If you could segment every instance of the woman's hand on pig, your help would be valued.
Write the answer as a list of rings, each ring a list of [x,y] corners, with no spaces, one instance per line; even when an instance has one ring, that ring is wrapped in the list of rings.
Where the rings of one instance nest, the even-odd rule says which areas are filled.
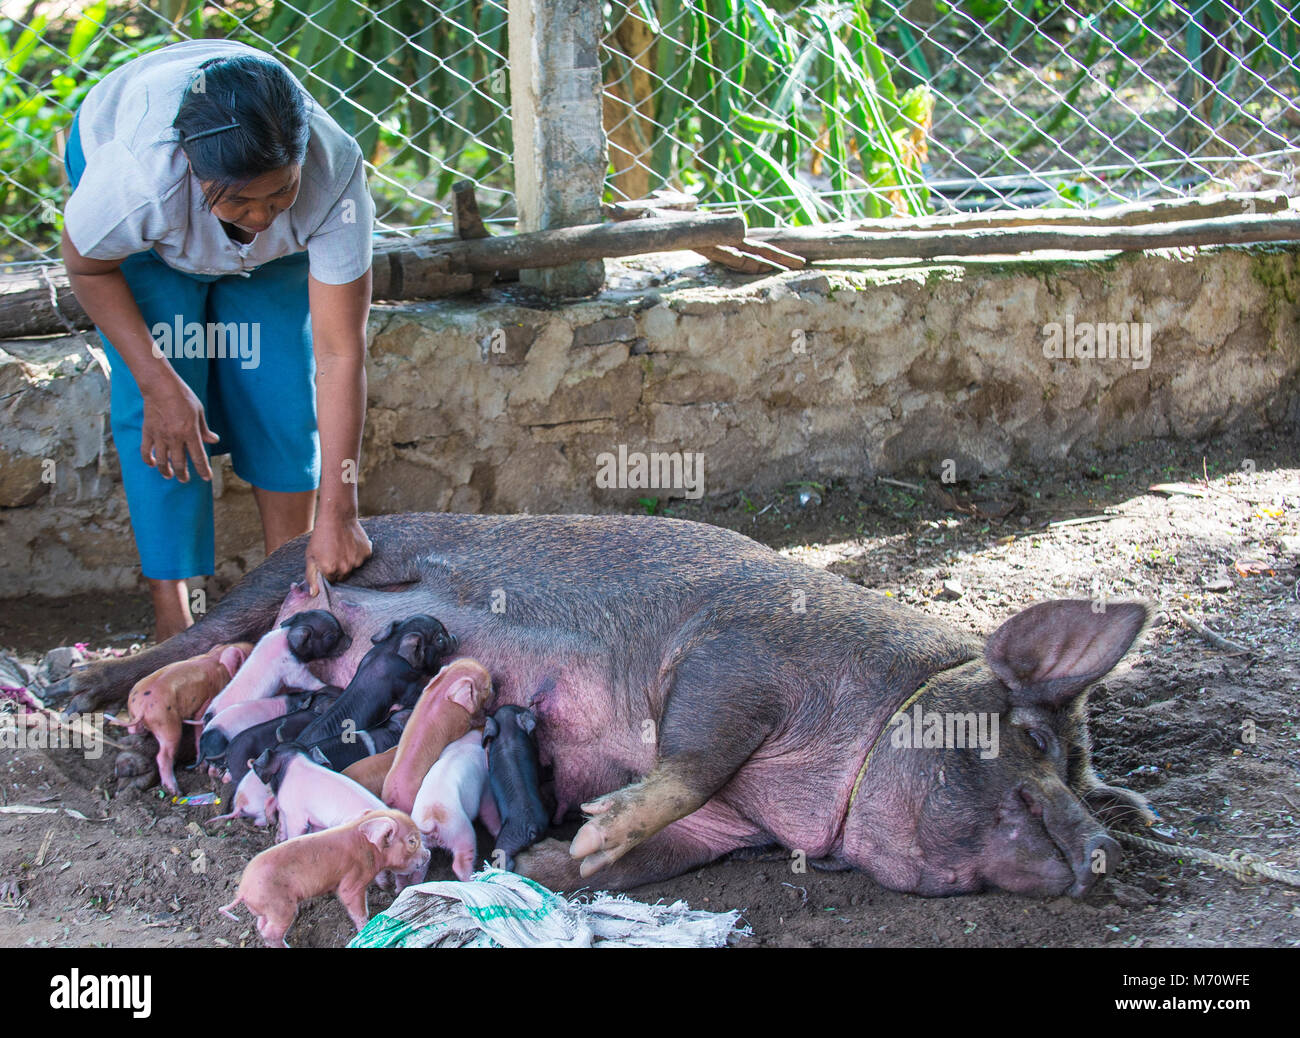
[[[319,591],[319,576],[323,575],[329,580],[342,579],[362,564],[373,552],[372,543],[355,516],[349,519],[339,519],[322,515],[313,530],[307,547],[305,576],[309,591],[314,595]]]

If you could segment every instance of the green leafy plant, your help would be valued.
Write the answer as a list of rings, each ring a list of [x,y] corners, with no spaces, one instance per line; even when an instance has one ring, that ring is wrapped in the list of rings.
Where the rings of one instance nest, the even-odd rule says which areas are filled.
[[[130,57],[166,42],[166,35],[136,35],[129,24],[119,24],[109,33],[110,11],[107,0],[100,0],[84,8],[74,22],[53,23],[45,14],[38,14],[25,26],[0,21],[0,217],[12,242],[4,250],[5,261],[27,257],[24,241],[38,245],[54,239],[59,232],[65,188],[58,158],[59,135],[92,85]],[[130,47],[121,46],[129,37]]]
[[[508,78],[501,58],[508,52],[506,4],[492,0],[465,0],[444,4],[395,4],[388,0],[324,0],[304,20],[301,6],[277,2],[267,28],[267,38],[279,41],[280,56],[345,129],[357,139],[367,157],[398,185],[375,184],[395,201],[411,197],[402,187],[432,176],[420,193],[429,198],[445,198],[456,180],[494,181],[504,191],[510,189],[509,171],[501,156],[511,154],[510,122],[502,110],[508,103]]]
[[[658,182],[694,191],[705,203],[739,203],[761,198],[768,213],[799,225],[832,219],[929,211],[921,174],[934,99],[924,83],[898,93],[890,74],[894,61],[880,49],[872,29],[869,0],[840,3],[769,3],[764,0],[675,0],[654,5],[642,0],[638,11],[658,39],[653,52],[654,94],[641,100],[658,128],[649,163]],[[630,59],[614,52],[614,74],[626,74]],[[750,222],[762,222],[762,213],[755,209]]]

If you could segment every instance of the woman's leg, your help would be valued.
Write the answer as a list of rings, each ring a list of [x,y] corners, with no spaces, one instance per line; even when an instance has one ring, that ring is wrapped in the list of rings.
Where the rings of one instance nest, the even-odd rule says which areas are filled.
[[[143,573],[149,583],[154,609],[157,641],[162,641],[192,624],[186,578],[214,572],[212,491],[189,464],[190,483],[164,479],[140,457],[143,405],[139,390],[126,364],[101,333],[110,367],[110,424],[121,464],[122,476]],[[161,323],[173,328],[204,319],[207,285],[168,267],[150,252],[128,257],[121,268],[149,328]],[[172,365],[203,402],[207,384],[207,360],[173,357]],[[70,185],[75,188],[84,171],[85,161],[74,116],[64,158]]]
[[[261,266],[248,277],[225,277],[214,283],[209,298],[208,318],[224,328],[226,342],[233,345],[226,358],[213,361],[212,409],[224,428],[236,473],[253,485],[268,555],[285,542],[312,529],[320,470],[320,456],[315,407],[315,370],[307,292],[308,255],[302,252]]]
[[[254,486],[253,491],[258,507],[263,527],[266,554],[269,555],[284,543],[313,528],[317,491],[313,490],[291,493],[275,492]]]
[[[155,468],[146,464],[140,454],[144,408],[142,395],[126,363],[101,334],[111,371],[110,390],[110,424],[119,459],[142,571],[148,581],[155,614],[155,636],[160,642],[192,625],[187,578],[214,572],[215,542],[211,485],[199,478],[192,461],[187,460],[189,483],[163,478]],[[174,328],[202,320],[208,286],[168,267],[150,253],[130,257],[121,267],[148,326],[166,324]],[[168,361],[203,403],[208,394],[209,368],[206,356],[189,358],[172,355]],[[225,446],[220,442],[213,447],[220,452]]]

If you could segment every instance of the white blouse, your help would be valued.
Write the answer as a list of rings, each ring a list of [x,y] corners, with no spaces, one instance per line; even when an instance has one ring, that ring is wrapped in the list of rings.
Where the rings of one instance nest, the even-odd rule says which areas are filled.
[[[246,53],[271,56],[233,40],[197,40],[178,43],[139,57],[112,72],[88,91],[78,115],[78,131],[87,166],[65,209],[65,230],[76,249],[89,259],[114,260],[154,248],[166,264],[183,272],[220,275],[244,273],[274,259],[307,250],[311,275],[325,284],[343,284],[361,277],[370,266],[374,212],[359,146],[304,90],[309,114],[310,138],[302,165],[300,189],[294,203],[248,244],[235,243],[226,233],[217,217],[205,208],[201,186],[190,170],[172,125],[183,94],[199,64],[211,58]]]

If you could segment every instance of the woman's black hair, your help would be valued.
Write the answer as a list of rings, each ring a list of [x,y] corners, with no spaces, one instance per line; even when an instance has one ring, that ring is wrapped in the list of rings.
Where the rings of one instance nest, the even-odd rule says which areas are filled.
[[[269,172],[293,164],[300,164],[305,156],[309,135],[307,100],[302,88],[281,64],[256,55],[243,55],[211,59],[200,65],[185,92],[172,126],[197,178],[209,184],[204,196],[208,209],[219,203],[231,188]]]

